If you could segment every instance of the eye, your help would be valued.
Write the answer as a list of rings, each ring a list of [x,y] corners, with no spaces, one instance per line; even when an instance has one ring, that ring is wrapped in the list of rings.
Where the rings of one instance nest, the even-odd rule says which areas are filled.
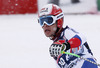
[[[48,22],[50,25],[53,21],[53,18],[48,18]]]

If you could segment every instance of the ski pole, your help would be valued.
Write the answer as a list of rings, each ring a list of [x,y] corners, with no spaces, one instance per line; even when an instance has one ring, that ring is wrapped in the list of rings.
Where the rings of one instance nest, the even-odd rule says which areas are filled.
[[[66,54],[74,56],[82,59],[94,64],[98,66],[100,66],[100,64],[97,64],[97,63],[87,59],[80,56],[76,54],[67,52],[61,51],[61,54]]]

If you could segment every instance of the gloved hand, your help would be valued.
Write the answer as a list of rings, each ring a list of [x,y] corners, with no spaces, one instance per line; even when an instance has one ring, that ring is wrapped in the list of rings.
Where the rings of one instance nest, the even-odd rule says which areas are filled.
[[[54,43],[50,46],[49,50],[51,57],[58,57],[61,53],[61,51],[68,51],[66,50],[70,49],[70,45],[67,41],[67,43],[60,44],[58,43]]]

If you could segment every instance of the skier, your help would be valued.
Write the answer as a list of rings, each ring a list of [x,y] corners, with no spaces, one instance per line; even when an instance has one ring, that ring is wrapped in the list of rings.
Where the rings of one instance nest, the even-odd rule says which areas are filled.
[[[95,63],[96,63],[96,62],[95,58],[94,58],[92,53],[89,47],[85,37],[81,34],[73,29],[67,26],[64,28],[63,29],[64,15],[61,8],[58,6],[54,4],[47,4],[49,5],[45,5],[40,11],[38,15],[39,17],[38,21],[42,28],[44,32],[44,34],[52,40],[53,40],[53,42],[50,47],[49,50],[51,57],[53,57],[57,63],[58,68],[98,68],[98,65],[94,64]],[[61,53],[61,51],[67,52],[70,53],[76,54],[93,62],[94,62],[94,63],[92,63],[83,59],[72,55],[66,54]]]

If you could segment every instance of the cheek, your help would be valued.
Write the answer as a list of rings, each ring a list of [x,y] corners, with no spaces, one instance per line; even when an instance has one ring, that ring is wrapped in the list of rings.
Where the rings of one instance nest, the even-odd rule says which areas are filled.
[[[53,31],[56,31],[58,29],[55,27],[54,26]]]

